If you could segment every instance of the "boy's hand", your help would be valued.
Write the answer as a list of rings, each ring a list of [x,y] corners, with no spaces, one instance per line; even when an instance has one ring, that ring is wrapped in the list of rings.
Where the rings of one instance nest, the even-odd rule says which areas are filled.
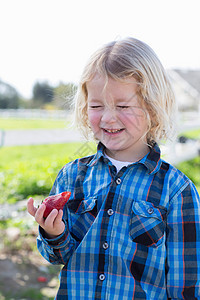
[[[62,222],[63,211],[61,210],[53,209],[46,219],[43,217],[45,209],[45,204],[41,204],[37,209],[34,205],[34,201],[33,198],[29,198],[27,205],[27,209],[29,213],[29,214],[33,216],[38,224],[44,229],[47,235],[47,238],[54,238],[62,234],[65,229],[65,225],[63,221]]]

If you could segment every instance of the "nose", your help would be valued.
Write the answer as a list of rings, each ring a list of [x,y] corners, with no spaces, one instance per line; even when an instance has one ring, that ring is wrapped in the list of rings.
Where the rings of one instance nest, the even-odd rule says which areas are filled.
[[[101,120],[102,122],[107,123],[111,123],[115,122],[117,118],[116,114],[116,110],[114,108],[110,107],[105,107],[103,113]]]

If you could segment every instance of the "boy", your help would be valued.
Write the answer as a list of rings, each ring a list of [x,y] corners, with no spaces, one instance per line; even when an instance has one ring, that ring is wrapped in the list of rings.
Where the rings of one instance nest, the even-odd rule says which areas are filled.
[[[37,210],[34,206],[32,197],[28,200],[28,212],[34,216],[39,225],[38,249],[45,259],[54,264],[64,264],[60,278],[60,286],[56,299],[136,299],[200,299],[199,281],[200,277],[200,253],[198,249],[200,238],[200,215],[199,196],[194,185],[186,176],[169,164],[161,159],[158,142],[169,137],[173,130],[175,101],[168,78],[159,60],[151,48],[144,43],[132,38],[108,43],[93,55],[84,70],[76,97],[76,118],[80,128],[87,136],[90,132],[98,142],[97,153],[68,163],[58,174],[50,194],[55,194],[65,191],[71,191],[71,197],[62,211],[54,210],[45,220],[43,217],[45,206],[41,205]]]

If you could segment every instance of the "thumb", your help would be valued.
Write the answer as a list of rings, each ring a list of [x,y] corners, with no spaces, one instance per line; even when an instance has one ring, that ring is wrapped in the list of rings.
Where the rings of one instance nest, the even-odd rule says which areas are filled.
[[[34,217],[37,210],[37,209],[38,208],[34,207],[34,201],[32,197],[28,199],[27,206],[28,213]]]

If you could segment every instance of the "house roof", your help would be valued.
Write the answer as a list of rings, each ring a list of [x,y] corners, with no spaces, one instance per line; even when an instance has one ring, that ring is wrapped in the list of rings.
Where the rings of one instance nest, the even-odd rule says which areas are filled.
[[[173,70],[179,74],[179,76],[180,76],[195,89],[196,89],[196,92],[197,90],[199,94],[200,92],[200,71],[199,69],[195,70],[188,70],[178,69]]]

